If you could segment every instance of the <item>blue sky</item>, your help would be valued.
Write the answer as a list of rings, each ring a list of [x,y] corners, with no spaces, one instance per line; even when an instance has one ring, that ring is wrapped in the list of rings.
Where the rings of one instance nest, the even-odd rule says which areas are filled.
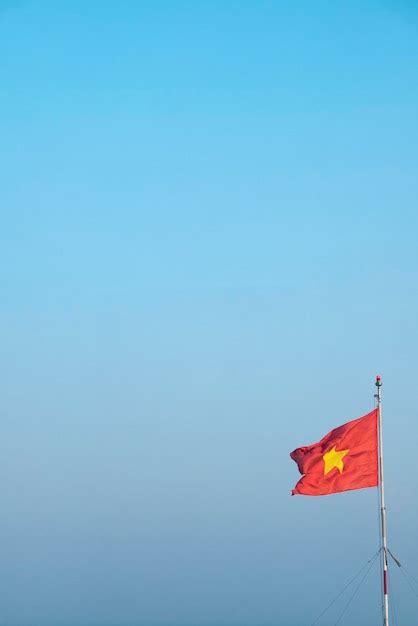
[[[418,297],[417,197],[418,13],[415,2],[291,2],[49,2],[0,2],[0,83],[1,347],[1,550],[2,624],[194,626],[301,625],[309,622],[377,548],[377,501],[374,489],[317,499],[289,497],[299,474],[287,454],[294,448],[317,440],[333,427],[372,408],[375,373],[383,375],[389,539],[393,550],[416,577],[418,411],[415,399]],[[378,581],[373,579],[346,617],[361,625],[379,623]],[[399,617],[408,623],[416,613],[415,599],[395,571],[392,576]]]

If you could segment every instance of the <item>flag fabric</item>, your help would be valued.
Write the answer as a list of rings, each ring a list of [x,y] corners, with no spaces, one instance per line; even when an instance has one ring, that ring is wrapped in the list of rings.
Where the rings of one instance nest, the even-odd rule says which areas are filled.
[[[378,482],[378,410],[376,409],[366,415],[336,428],[330,432],[317,443],[294,450],[290,455],[297,464],[302,477],[292,491],[292,495],[307,495],[314,496],[327,495],[339,492],[377,486]]]

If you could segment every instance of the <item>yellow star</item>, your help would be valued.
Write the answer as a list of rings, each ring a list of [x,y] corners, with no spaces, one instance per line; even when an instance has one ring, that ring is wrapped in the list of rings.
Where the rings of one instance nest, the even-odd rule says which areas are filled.
[[[333,448],[323,455],[324,464],[324,475],[328,474],[335,466],[339,471],[341,475],[344,468],[344,464],[342,459],[347,455],[349,451],[348,449],[339,451],[336,451],[336,445]]]

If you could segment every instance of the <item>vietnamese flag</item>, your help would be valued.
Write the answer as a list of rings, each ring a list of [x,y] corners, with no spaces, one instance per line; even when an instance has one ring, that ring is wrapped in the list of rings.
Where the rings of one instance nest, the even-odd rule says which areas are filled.
[[[317,443],[294,450],[290,455],[297,464],[302,477],[292,491],[292,495],[303,495],[318,496],[351,490],[378,486],[378,410],[376,409],[366,415],[336,428],[330,432]]]

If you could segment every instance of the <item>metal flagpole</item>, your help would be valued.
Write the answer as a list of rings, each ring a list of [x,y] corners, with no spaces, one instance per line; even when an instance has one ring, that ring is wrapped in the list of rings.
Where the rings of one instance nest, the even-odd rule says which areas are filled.
[[[389,609],[388,586],[388,560],[387,537],[386,510],[385,503],[384,480],[383,446],[382,423],[382,414],[381,391],[382,384],[380,376],[376,376],[376,384],[377,389],[376,398],[378,413],[379,465],[380,506],[381,518],[381,546],[382,558],[383,580],[382,592],[383,594],[383,622],[384,626],[389,626]]]

